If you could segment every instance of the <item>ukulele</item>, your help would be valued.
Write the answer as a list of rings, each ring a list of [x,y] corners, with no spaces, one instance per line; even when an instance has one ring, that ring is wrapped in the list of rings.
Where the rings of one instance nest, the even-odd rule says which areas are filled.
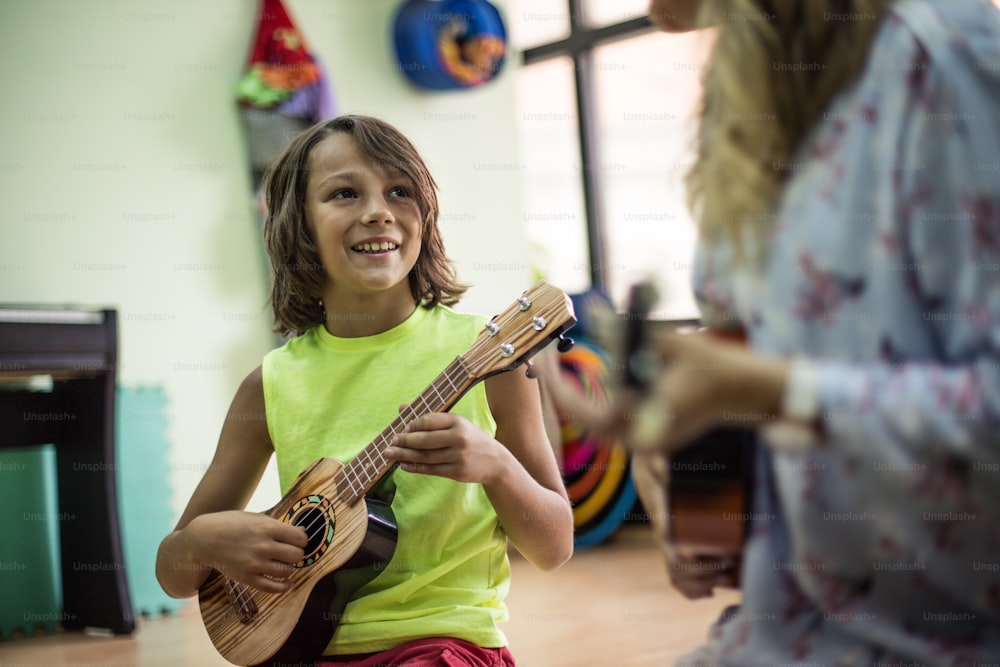
[[[347,465],[331,458],[319,458],[299,474],[289,490],[267,515],[306,530],[308,538],[304,559],[293,566],[290,589],[280,594],[265,593],[234,581],[214,569],[199,590],[200,613],[211,640],[223,658],[238,665],[312,664],[328,645],[351,596],[386,567],[395,550],[397,529],[391,507],[392,473],[396,465],[383,456],[393,437],[422,414],[449,411],[470,388],[489,377],[528,364],[528,359],[558,337],[560,351],[567,351],[573,342],[562,334],[576,322],[570,298],[560,290],[540,280],[505,311],[491,319],[466,353],[458,356],[413,402]]]
[[[702,563],[714,563],[715,569],[726,575],[726,582],[738,589],[743,549],[749,530],[752,496],[753,457],[756,445],[755,435],[752,430],[737,428],[716,428],[699,437],[689,445],[671,457],[668,474],[667,506],[670,513],[667,538],[677,552],[692,556]]]
[[[668,520],[667,539],[676,552],[694,559],[706,568],[712,567],[724,574],[726,583],[738,587],[743,547],[746,540],[751,512],[753,465],[756,437],[753,430],[739,427],[715,427],[670,456],[666,482]],[[622,384],[642,394],[647,393],[657,373],[657,366],[647,347],[648,322],[650,309],[657,299],[656,291],[650,284],[640,283],[631,288],[624,329],[624,358]],[[729,333],[705,330],[699,335],[713,335],[743,343],[742,335],[735,337]]]

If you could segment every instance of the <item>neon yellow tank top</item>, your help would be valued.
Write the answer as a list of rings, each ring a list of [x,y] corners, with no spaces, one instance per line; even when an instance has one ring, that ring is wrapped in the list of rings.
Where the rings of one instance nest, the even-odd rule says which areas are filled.
[[[484,647],[506,646],[508,640],[496,624],[508,619],[506,598],[510,576],[506,537],[482,486],[397,470],[393,474],[397,486],[392,506],[400,533],[393,558],[373,580],[361,588],[347,606],[326,655],[378,652],[421,637],[456,637]],[[299,472],[318,457],[331,457],[347,463],[397,416],[399,405],[414,400],[457,355],[466,352],[485,323],[485,318],[459,313],[441,305],[429,310],[419,306],[407,320],[389,331],[363,338],[336,338],[319,325],[264,356],[263,381],[268,429],[275,448],[282,493],[286,492]],[[451,409],[493,436],[496,429],[482,382],[476,385]]]

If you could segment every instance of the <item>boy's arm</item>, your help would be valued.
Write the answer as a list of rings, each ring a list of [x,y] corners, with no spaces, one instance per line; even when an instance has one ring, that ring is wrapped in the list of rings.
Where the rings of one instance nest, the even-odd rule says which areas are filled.
[[[214,457],[175,528],[162,542],[157,555],[156,573],[163,590],[173,597],[188,597],[194,595],[213,568],[241,582],[267,592],[281,592],[288,586],[270,577],[282,579],[292,570],[290,565],[303,557],[302,547],[306,544],[305,532],[263,515],[243,511],[262,475],[273,451],[265,416],[262,376],[258,366],[241,384],[228,411]]]
[[[518,370],[493,376],[485,381],[488,402],[497,424],[496,438],[512,456],[502,457],[496,471],[483,485],[508,536],[522,555],[542,570],[555,569],[569,559],[573,551],[573,518],[570,502],[544,426],[538,383],[526,377],[524,372]]]

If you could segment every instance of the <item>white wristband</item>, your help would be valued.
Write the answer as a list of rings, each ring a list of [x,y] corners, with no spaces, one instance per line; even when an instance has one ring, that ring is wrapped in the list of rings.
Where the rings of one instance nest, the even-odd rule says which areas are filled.
[[[819,391],[819,379],[816,367],[810,362],[801,358],[792,359],[788,372],[787,380],[782,399],[781,418],[810,424],[820,417],[821,411],[821,405]]]
[[[797,358],[790,363],[782,399],[781,411],[778,420],[764,429],[765,439],[778,451],[797,452],[816,446],[818,439],[818,435],[815,426],[821,415],[821,404],[818,372],[815,366],[805,359]]]

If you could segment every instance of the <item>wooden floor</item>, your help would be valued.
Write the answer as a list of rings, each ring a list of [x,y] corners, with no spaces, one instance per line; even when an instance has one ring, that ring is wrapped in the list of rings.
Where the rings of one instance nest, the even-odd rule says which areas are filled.
[[[508,601],[511,619],[503,626],[520,667],[622,667],[671,665],[676,656],[701,643],[707,628],[723,607],[738,600],[738,593],[729,591],[708,600],[692,602],[683,598],[669,587],[661,558],[645,525],[627,525],[608,543],[579,552],[556,572],[541,573],[517,555],[512,556],[513,582]],[[124,638],[93,637],[69,632],[0,643],[0,666],[5,667],[208,667],[229,665],[213,650],[194,605],[172,616],[143,619],[135,636]]]

